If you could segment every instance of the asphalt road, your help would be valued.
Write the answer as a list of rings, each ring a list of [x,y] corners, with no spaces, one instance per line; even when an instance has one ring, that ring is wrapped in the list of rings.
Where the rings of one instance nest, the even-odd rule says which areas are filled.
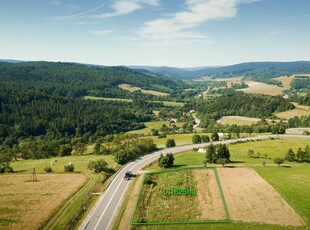
[[[205,143],[203,144],[199,144],[183,146],[175,147],[158,151],[140,158],[134,161],[129,163],[122,168],[113,179],[110,185],[102,195],[96,204],[89,216],[83,222],[79,229],[98,230],[104,230],[112,228],[114,219],[121,204],[129,183],[131,182],[123,179],[126,171],[131,171],[136,175],[141,168],[157,159],[161,153],[176,153],[193,149],[209,145],[210,143]],[[263,139],[271,137],[300,137],[304,138],[308,137],[310,140],[310,136],[288,135],[269,135],[267,136],[262,136],[229,140],[224,141],[212,142],[214,144],[218,144],[223,143],[228,144],[232,142],[236,142],[238,140],[252,140]]]

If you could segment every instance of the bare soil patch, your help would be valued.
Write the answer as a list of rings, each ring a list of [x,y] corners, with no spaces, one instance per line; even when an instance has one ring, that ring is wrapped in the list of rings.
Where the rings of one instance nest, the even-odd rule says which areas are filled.
[[[85,176],[76,174],[37,174],[38,181],[34,182],[29,182],[30,176],[29,174],[17,174],[13,175],[1,175],[0,178],[0,229],[37,229],[43,222],[47,220],[52,213],[56,210],[59,205],[63,202],[81,186],[86,182]]]
[[[273,224],[295,226],[304,226],[305,224],[301,218],[289,204],[282,198],[278,192],[252,169],[242,168],[229,169],[227,168],[219,168],[218,172],[221,183],[230,215],[231,219],[237,221],[262,223],[267,224]]]
[[[193,172],[195,176],[195,180],[197,181],[197,192],[198,202],[201,209],[201,219],[206,220],[212,220],[227,219],[223,203],[221,198],[220,191],[218,187],[215,175],[212,169],[207,170],[195,169]]]

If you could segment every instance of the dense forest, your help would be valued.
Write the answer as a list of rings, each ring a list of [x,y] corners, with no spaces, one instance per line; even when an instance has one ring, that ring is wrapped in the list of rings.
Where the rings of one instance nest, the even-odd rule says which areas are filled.
[[[303,78],[301,77],[297,77],[292,81],[291,86],[293,91],[305,91],[309,92],[310,90],[310,78],[308,77]]]
[[[164,78],[159,75],[137,71],[124,67],[104,67],[88,66],[80,64],[68,63],[34,62],[10,63],[0,62],[0,83],[6,85],[18,85],[39,91],[48,95],[61,96],[75,98],[88,95],[107,97],[111,97],[132,98],[135,94],[121,89],[117,86],[120,84],[130,84],[138,87],[170,93],[185,88],[185,83]],[[149,99],[159,98],[152,95],[140,95]]]
[[[188,104],[188,107],[193,107],[197,110],[200,117],[207,117],[211,118],[216,119],[222,116],[234,115],[251,117],[264,118],[271,117],[274,112],[279,112],[289,110],[295,107],[281,96],[270,96],[251,94],[247,94],[242,92],[238,92],[230,90],[226,90],[221,97],[218,97],[214,99],[210,99],[206,101],[202,99],[194,101]]]
[[[152,115],[152,110],[161,108],[163,104],[146,102],[139,99],[133,100],[132,103],[125,102],[95,101],[79,99],[74,99],[48,95],[31,89],[25,89],[19,86],[10,87],[6,86],[0,92],[0,142],[2,150],[8,148],[21,144],[25,139],[45,144],[52,141],[55,144],[51,155],[57,155],[58,149],[61,144],[72,144],[72,139],[81,143],[91,143],[109,134],[114,134],[145,127],[142,122],[149,121]],[[36,158],[49,156],[42,153],[42,156],[32,156]],[[29,148],[34,146],[28,146]]]

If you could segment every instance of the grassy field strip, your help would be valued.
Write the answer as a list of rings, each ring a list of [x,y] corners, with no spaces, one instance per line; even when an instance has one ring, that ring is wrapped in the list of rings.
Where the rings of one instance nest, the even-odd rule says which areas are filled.
[[[124,90],[129,90],[127,91],[133,92],[139,90],[143,93],[145,94],[149,94],[157,96],[165,96],[169,95],[168,93],[158,92],[160,91],[149,90],[145,90],[141,88],[137,87],[127,84],[122,84],[118,85],[118,87]]]
[[[12,161],[11,165],[15,171],[23,173],[31,173],[33,168],[35,168],[37,173],[45,173],[44,168],[48,166],[52,168],[54,173],[64,173],[64,166],[72,162],[75,168],[75,172],[80,172],[88,176],[90,172],[87,168],[88,162],[92,160],[104,159],[108,163],[109,167],[116,169],[120,166],[114,162],[114,156],[110,155],[83,155],[81,156],[75,156],[57,157],[45,159],[33,160],[28,160]]]
[[[223,116],[219,121],[220,124],[227,125],[227,124],[230,125],[236,124],[237,125],[251,125],[256,123],[260,121],[261,121],[261,119],[248,117],[238,116]]]
[[[119,101],[128,102],[132,102],[132,99],[115,98],[113,98],[100,97],[92,96],[85,96],[84,99],[89,100],[100,100],[115,101]]]
[[[297,103],[292,103],[296,108],[292,110],[285,111],[285,112],[276,113],[275,115],[280,118],[287,119],[287,120],[296,116],[300,117],[301,116],[309,116],[310,114],[310,106],[306,106],[300,105]]]
[[[310,211],[309,207],[310,201],[310,165],[305,163],[301,164],[293,163],[290,168],[280,167],[254,167],[255,171],[259,173],[262,177],[276,189],[282,196],[295,210],[306,222],[308,227],[310,227]]]
[[[161,130],[159,129],[163,126],[162,125],[170,126],[170,123],[167,121],[157,121],[155,122],[146,122],[144,123],[146,127],[146,128],[138,130],[129,131],[128,133],[132,133],[139,134],[149,135],[151,134],[151,130],[154,129]],[[181,126],[185,123],[183,122],[177,122],[172,124],[175,125],[178,127],[183,127]]]
[[[132,102],[132,99],[113,98],[100,97],[90,96],[85,96],[84,99],[89,100],[100,100],[115,101]],[[165,106],[178,107],[180,107],[184,106],[185,103],[180,102],[164,101],[152,101],[158,103],[162,102]]]

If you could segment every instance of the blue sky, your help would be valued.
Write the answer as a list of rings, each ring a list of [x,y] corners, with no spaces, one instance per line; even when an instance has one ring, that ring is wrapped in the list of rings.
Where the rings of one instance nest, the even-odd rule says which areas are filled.
[[[38,60],[76,62],[109,65],[143,65],[183,67],[225,65],[253,61],[285,61],[310,60],[310,0],[305,0],[0,0],[0,59]]]

